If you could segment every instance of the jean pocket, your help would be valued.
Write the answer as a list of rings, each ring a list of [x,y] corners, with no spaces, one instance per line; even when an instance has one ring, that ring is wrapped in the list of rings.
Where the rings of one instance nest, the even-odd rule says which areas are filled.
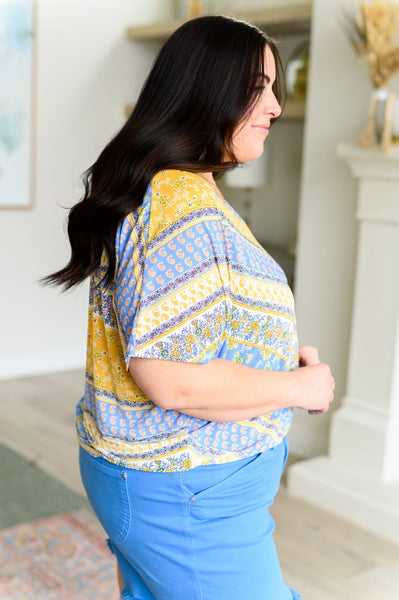
[[[80,468],[82,481],[89,501],[102,526],[111,540],[119,544],[125,540],[129,530],[131,517],[130,504],[127,486],[126,472],[122,468],[90,455],[81,448],[80,453]]]
[[[283,466],[286,459],[286,444],[282,443],[257,455],[253,459],[229,473],[225,473],[218,479],[214,478],[212,482],[206,480],[207,478],[202,478],[201,486],[196,487],[188,485],[184,487],[192,492],[190,499],[192,508],[197,511],[206,506],[217,514],[226,514],[267,507],[271,505],[278,490]]]
[[[224,490],[230,486],[235,487],[235,482],[240,480],[244,473],[248,477],[255,470],[258,464],[262,459],[262,454],[256,454],[249,462],[247,461],[242,465],[236,465],[234,461],[225,465],[232,469],[230,473],[221,473],[221,477],[217,480],[208,485],[196,490],[194,496],[196,500],[199,500],[206,497],[217,496]]]

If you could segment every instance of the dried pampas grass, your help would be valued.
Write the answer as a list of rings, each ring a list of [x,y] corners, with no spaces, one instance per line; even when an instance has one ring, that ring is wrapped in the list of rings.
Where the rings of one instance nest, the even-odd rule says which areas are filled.
[[[360,10],[360,15],[354,16],[346,12],[342,24],[345,32],[358,57],[366,63],[372,84],[374,88],[381,88],[386,87],[390,80],[399,69],[399,45],[394,45],[398,27],[399,15],[399,6],[387,1],[375,0],[372,5],[361,1]]]
[[[391,126],[392,108],[395,95],[388,93],[385,89],[392,78],[399,69],[399,45],[395,45],[399,18],[399,6],[387,1],[375,0],[372,4],[361,2],[359,16],[353,16],[347,12],[343,12],[342,26],[351,44],[357,55],[367,66],[372,85],[375,90],[370,100],[368,124],[358,141],[362,147],[372,147],[379,143],[382,152],[390,152],[392,145],[392,135]],[[376,114],[379,101],[384,102],[384,116],[382,130],[378,132]]]

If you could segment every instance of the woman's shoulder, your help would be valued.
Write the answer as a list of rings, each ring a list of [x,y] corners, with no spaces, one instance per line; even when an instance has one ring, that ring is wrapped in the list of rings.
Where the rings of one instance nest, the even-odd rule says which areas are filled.
[[[207,203],[215,204],[217,194],[205,179],[198,173],[177,169],[167,169],[159,172],[152,178],[151,185],[151,193],[156,196],[163,195],[171,200],[188,196],[194,197],[194,200],[200,200],[202,204]]]
[[[120,233],[131,235],[135,229],[146,229],[152,238],[160,230],[182,218],[186,219],[199,211],[207,213],[211,215],[220,212],[220,199],[208,182],[197,173],[176,169],[166,169],[155,174],[148,187],[142,203],[139,208],[125,216],[120,226]]]
[[[174,169],[161,171],[154,176],[151,182],[150,193],[150,237],[152,237],[173,223],[175,224],[183,221],[187,223],[193,219],[206,217],[211,218],[220,218],[221,211],[220,200],[216,192],[206,180],[196,173]]]

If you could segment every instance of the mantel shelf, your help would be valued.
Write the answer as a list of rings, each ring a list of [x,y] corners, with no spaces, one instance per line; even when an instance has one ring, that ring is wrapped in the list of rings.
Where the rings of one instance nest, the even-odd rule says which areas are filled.
[[[253,23],[273,34],[285,34],[302,32],[309,34],[312,11],[312,0],[306,1],[254,10],[249,10],[241,12],[234,12],[228,11],[224,13]],[[163,22],[127,28],[127,37],[132,40],[161,40],[170,36],[185,20],[176,19]]]
[[[394,162],[399,163],[399,146],[394,145],[390,153],[384,153],[376,146],[372,148],[365,148],[355,143],[342,142],[338,144],[337,149],[338,155],[349,160],[354,159],[372,162],[378,162],[382,164]]]
[[[354,176],[359,179],[392,180],[399,181],[399,146],[394,146],[390,153],[383,153],[378,147],[370,148],[365,148],[353,143],[340,143],[337,147],[337,155],[346,160],[350,167]]]

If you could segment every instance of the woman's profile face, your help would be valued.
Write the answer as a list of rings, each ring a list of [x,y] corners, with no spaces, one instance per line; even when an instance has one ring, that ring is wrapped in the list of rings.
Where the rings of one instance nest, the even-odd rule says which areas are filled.
[[[262,92],[256,101],[250,112],[238,126],[232,137],[232,149],[238,162],[246,162],[258,158],[263,152],[264,142],[269,132],[270,123],[271,119],[279,116],[281,112],[280,106],[274,94],[272,87],[276,77],[276,70],[275,61],[272,52],[268,46],[266,46],[264,56],[264,78],[260,74],[257,86],[262,88]]]

